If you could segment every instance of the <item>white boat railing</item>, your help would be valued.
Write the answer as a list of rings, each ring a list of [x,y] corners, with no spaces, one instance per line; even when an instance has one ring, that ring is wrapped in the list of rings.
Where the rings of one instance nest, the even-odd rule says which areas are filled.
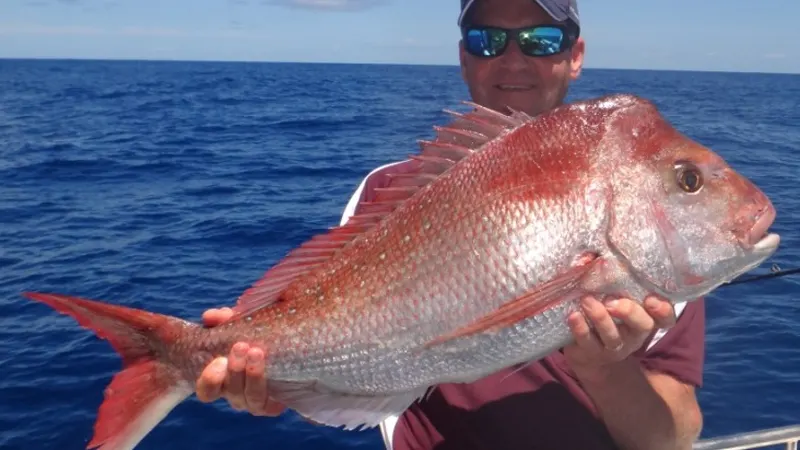
[[[781,427],[734,434],[713,438],[709,438],[697,441],[694,445],[692,450],[734,450],[757,449],[769,446],[781,445],[788,450],[800,450],[798,444],[800,441],[800,425],[793,425]]]

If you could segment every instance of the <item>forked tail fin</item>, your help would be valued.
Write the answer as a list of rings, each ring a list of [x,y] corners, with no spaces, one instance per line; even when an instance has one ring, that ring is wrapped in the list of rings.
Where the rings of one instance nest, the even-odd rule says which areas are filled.
[[[196,326],[180,319],[138,310],[59,294],[23,293],[26,297],[46,304],[61,313],[71,316],[82,326],[95,332],[97,336],[108,341],[123,359],[123,369],[115,375],[104,393],[104,400],[99,409],[94,429],[94,436],[86,448],[108,450],[132,449],[173,409],[193,392],[194,386],[184,380],[178,368],[163,359],[161,353],[178,339],[188,327]]]

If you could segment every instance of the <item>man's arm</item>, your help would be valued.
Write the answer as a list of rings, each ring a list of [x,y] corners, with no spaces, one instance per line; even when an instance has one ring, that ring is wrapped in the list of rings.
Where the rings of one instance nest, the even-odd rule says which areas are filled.
[[[585,377],[581,380],[586,391],[592,399],[612,437],[622,450],[654,450],[658,449],[671,450],[689,450],[699,434],[702,426],[702,416],[695,396],[694,387],[683,383],[669,375],[646,371],[632,358],[613,365],[604,375],[593,377]]]
[[[584,303],[583,313],[570,316],[570,325],[576,337],[576,344],[566,349],[565,353],[576,375],[593,402],[613,439],[624,450],[690,449],[699,435],[702,425],[702,416],[695,394],[694,387],[668,374],[647,369],[631,354],[641,347],[656,328],[669,327],[675,323],[671,304],[655,299],[648,299],[643,307],[632,301],[623,299],[610,306],[588,298]],[[618,326],[613,322],[614,317],[622,323]]]

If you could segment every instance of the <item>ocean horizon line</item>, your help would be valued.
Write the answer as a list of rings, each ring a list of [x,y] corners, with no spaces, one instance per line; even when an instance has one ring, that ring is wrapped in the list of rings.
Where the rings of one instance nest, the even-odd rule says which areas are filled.
[[[282,64],[305,65],[339,65],[362,66],[388,66],[411,67],[448,67],[456,69],[460,66],[454,63],[429,63],[381,62],[335,61],[275,60],[217,59],[167,58],[124,58],[104,57],[100,58],[88,57],[32,57],[0,56],[0,61],[48,61],[57,62],[61,61],[78,62],[117,62],[140,63],[195,63],[218,64]],[[748,74],[755,75],[800,75],[800,72],[715,69],[678,68],[658,68],[597,66],[585,65],[583,71],[627,71],[652,72],[709,73]]]

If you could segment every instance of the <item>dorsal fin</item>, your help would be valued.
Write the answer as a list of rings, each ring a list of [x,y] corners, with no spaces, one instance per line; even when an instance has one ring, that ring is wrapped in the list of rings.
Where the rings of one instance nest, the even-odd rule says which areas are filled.
[[[290,252],[238,298],[233,319],[278,302],[282,293],[293,281],[329,260],[332,256],[358,236],[368,231],[405,201],[437,178],[462,159],[480,149],[484,144],[521,125],[531,118],[525,114],[512,111],[512,115],[506,115],[470,102],[463,103],[475,109],[465,114],[444,110],[456,119],[445,126],[435,127],[436,137],[433,141],[419,141],[421,150],[418,154],[410,156],[413,166],[411,172],[389,175],[386,187],[376,189],[373,201],[359,203],[358,213],[350,218],[345,225],[332,228],[327,232],[313,237]]]

